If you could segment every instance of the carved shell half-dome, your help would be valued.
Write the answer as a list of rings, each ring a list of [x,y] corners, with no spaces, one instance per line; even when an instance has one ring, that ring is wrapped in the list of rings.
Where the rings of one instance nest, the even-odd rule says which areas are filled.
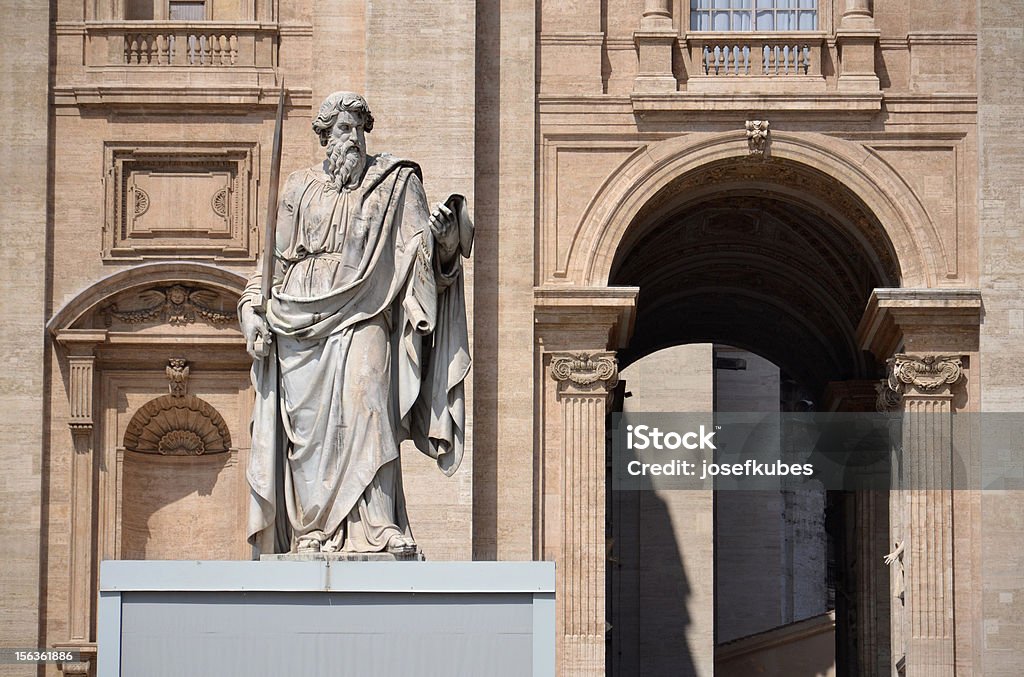
[[[199,455],[225,452],[231,448],[230,434],[223,418],[211,405],[193,396],[179,397],[167,395],[148,402],[134,415],[125,432],[124,447],[130,451],[168,455]]]

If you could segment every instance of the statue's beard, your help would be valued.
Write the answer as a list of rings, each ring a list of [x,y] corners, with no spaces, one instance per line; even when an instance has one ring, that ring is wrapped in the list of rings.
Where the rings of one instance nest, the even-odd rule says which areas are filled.
[[[327,153],[327,173],[331,177],[333,186],[340,191],[344,188],[351,188],[358,184],[365,164],[365,151],[352,141],[341,143],[333,140],[328,142]]]

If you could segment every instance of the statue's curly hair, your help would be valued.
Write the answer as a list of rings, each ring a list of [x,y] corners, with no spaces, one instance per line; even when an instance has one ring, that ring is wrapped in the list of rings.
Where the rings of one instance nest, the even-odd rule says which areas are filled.
[[[359,113],[363,119],[363,129],[367,134],[373,130],[374,119],[366,101],[361,95],[352,92],[340,91],[331,94],[325,99],[312,123],[312,128],[319,138],[321,146],[326,146],[330,135],[330,131],[335,123],[340,112],[344,111],[352,113]]]

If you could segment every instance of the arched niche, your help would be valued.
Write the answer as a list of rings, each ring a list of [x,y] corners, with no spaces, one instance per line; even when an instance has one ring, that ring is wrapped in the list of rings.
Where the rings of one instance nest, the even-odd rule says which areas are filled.
[[[98,561],[127,557],[243,559],[251,555],[244,538],[245,474],[252,395],[248,372],[251,363],[235,315],[237,301],[246,283],[245,276],[216,266],[186,261],[166,261],[119,269],[68,297],[46,325],[56,340],[55,373],[65,386],[52,389],[51,409],[55,423],[67,425],[67,437],[53,436],[53,456],[66,456],[70,474],[69,537],[72,543],[67,584],[70,594],[67,622],[71,641],[88,642],[93,630]]]

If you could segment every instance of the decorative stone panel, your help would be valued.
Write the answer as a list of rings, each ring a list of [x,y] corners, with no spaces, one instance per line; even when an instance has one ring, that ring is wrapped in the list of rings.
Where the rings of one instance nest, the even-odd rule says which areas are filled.
[[[103,250],[103,260],[170,258],[211,259],[217,261],[255,261],[257,245],[254,214],[254,163],[258,162],[258,144],[205,144],[154,145],[141,144],[107,144],[105,152],[105,224]]]

